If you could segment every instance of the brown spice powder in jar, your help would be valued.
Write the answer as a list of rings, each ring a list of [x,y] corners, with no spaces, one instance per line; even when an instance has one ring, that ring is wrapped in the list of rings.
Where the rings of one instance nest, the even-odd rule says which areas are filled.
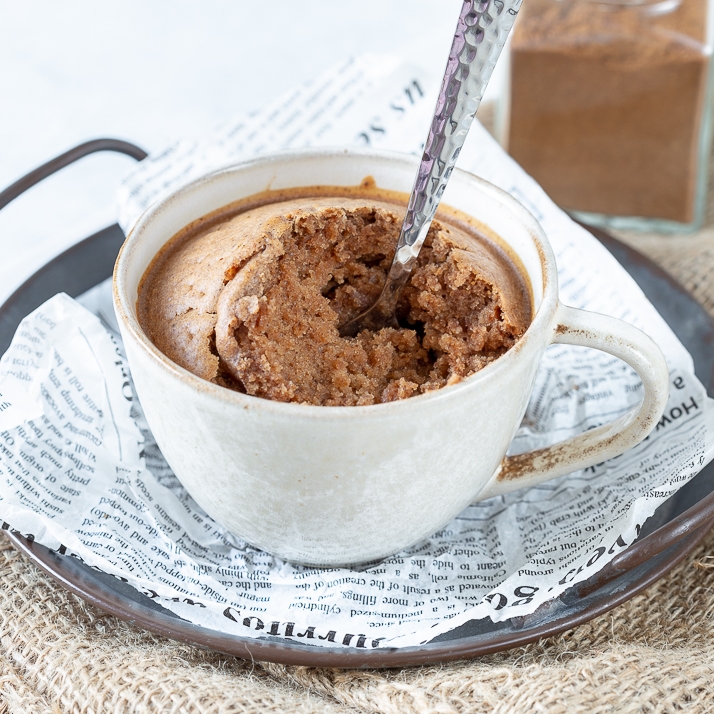
[[[620,216],[638,216],[666,219],[687,223],[693,221],[698,169],[698,155],[709,64],[706,42],[707,0],[684,0],[672,11],[656,15],[657,6],[614,5],[588,0],[527,0],[514,30],[512,49],[510,126],[508,134],[508,151],[533,176],[559,205],[569,209]]]

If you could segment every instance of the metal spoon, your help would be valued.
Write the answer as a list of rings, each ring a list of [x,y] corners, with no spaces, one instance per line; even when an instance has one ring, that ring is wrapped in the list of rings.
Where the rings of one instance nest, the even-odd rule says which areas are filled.
[[[412,191],[393,260],[381,293],[373,305],[355,318],[340,327],[340,335],[350,337],[366,329],[376,331],[386,326],[398,327],[395,310],[400,293],[410,275],[494,68],[523,0],[464,0],[424,151]]]

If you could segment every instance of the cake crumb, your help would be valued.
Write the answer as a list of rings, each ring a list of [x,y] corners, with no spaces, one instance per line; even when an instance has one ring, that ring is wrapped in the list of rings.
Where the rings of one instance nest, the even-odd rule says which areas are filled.
[[[140,317],[144,329],[166,355],[193,373],[223,386],[265,399],[325,406],[368,405],[404,399],[458,383],[505,353],[526,330],[532,312],[523,280],[516,268],[485,239],[443,219],[433,221],[415,268],[401,295],[396,313],[401,327],[362,332],[353,338],[340,337],[338,328],[372,304],[382,288],[398,236],[405,209],[392,203],[356,198],[301,198],[257,208],[238,215],[194,237],[174,249],[146,284]]]

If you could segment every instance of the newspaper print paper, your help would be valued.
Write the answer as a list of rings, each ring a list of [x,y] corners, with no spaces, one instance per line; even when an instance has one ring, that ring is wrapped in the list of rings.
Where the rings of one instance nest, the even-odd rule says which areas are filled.
[[[0,364],[0,515],[3,525],[126,581],[186,619],[204,626],[251,637],[282,637],[309,644],[369,648],[420,644],[470,619],[489,617],[495,621],[528,614],[601,568],[634,540],[647,517],[712,458],[713,404],[694,375],[691,358],[633,281],[599,243],[562,213],[477,123],[460,158],[460,165],[499,185],[521,200],[542,223],[556,252],[563,302],[622,318],[647,331],[664,350],[670,368],[671,392],[665,415],[647,441],[618,458],[541,486],[472,505],[434,536],[382,562],[355,569],[319,569],[293,566],[257,550],[222,529],[200,510],[173,475],[153,441],[134,393],[113,316],[108,285],[104,284],[83,297],[84,307],[64,295],[56,296],[25,319]],[[357,59],[202,142],[184,142],[145,162],[126,181],[121,192],[122,220],[127,228],[142,207],[196,175],[255,152],[289,145],[354,143],[417,151],[433,105],[435,80],[420,68],[377,58]],[[595,351],[559,345],[547,350],[525,418],[510,451],[515,453],[542,446],[615,418],[639,402],[641,385],[635,373],[619,360]]]

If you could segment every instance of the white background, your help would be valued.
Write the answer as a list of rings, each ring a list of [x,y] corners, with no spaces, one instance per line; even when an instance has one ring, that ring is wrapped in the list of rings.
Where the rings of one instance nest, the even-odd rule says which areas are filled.
[[[83,141],[104,136],[129,140],[148,151],[157,151],[181,136],[200,136],[230,117],[257,108],[295,84],[312,78],[331,66],[361,52],[401,54],[443,70],[461,5],[460,0],[271,0],[100,0],[0,0],[0,190],[37,166]],[[115,221],[114,189],[134,161],[119,155],[100,153],[86,158],[35,187],[0,212],[0,303],[37,268],[68,246]]]

